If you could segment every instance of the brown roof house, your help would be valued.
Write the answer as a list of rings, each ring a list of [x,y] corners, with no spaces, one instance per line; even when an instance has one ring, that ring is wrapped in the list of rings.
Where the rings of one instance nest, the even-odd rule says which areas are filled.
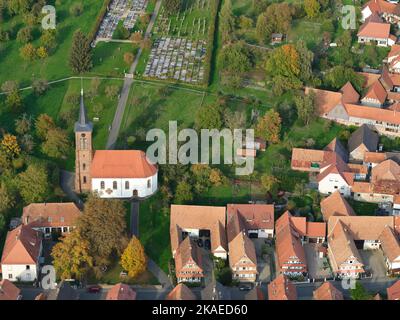
[[[194,294],[185,284],[181,283],[180,283],[167,295],[166,300],[197,300],[196,296]]]
[[[196,241],[200,239],[203,241],[210,240],[211,244],[211,251],[214,256],[225,259],[227,258],[228,248],[226,236],[226,207],[204,206],[180,205],[171,205],[170,225],[171,247],[174,258],[179,244],[188,236]]]
[[[46,236],[53,234],[57,234],[59,235],[69,233],[76,226],[76,222],[81,213],[77,206],[73,203],[33,203],[23,208],[22,223],[28,225],[34,229],[42,232]]]
[[[7,300],[11,301],[16,300],[20,300],[22,299],[21,290],[14,285],[13,283],[6,279],[0,281],[0,301],[7,301]]]
[[[273,238],[274,234],[274,205],[262,204],[227,204],[227,226],[228,242],[232,241],[241,231],[246,231],[248,237],[253,238]]]
[[[390,23],[397,23],[400,19],[400,12],[398,4],[389,2],[385,0],[371,0],[364,4],[361,11],[362,15],[362,20],[364,21],[372,15],[377,15],[381,17],[386,21]]]
[[[362,162],[364,158],[366,152],[373,152],[377,151],[378,147],[379,137],[377,133],[371,129],[365,123],[354,132],[352,133],[348,141],[348,147],[350,156],[350,160],[354,160]]]
[[[390,273],[400,273],[400,245],[398,237],[392,227],[386,226],[382,232],[379,238],[384,255],[387,268]]]
[[[232,278],[241,282],[252,282],[256,281],[257,275],[257,261],[255,248],[254,244],[248,237],[245,232],[240,232],[233,240],[229,242],[229,261],[230,267],[232,271]]]
[[[7,235],[1,259],[1,268],[3,279],[7,279],[11,281],[31,282],[36,280],[38,278],[40,258],[42,251],[42,239],[40,233],[29,226],[21,225],[13,230],[8,232]]]
[[[343,295],[332,283],[333,282],[324,282],[324,283],[315,290],[314,290],[313,294],[314,300],[344,300]]]
[[[377,15],[374,14],[367,18],[363,25],[361,26],[357,35],[359,43],[363,43],[367,44],[374,43],[378,46],[388,47],[394,45],[398,39],[395,36],[390,34],[390,30],[391,26],[389,23],[386,23]]]
[[[129,285],[121,283],[119,283],[115,285],[108,291],[106,298],[106,300],[136,300],[136,293]]]
[[[196,243],[188,236],[179,244],[179,245],[176,251],[175,258],[175,270],[177,281],[178,283],[183,282],[201,282],[203,277],[204,277],[204,273],[201,253]]]
[[[284,275],[280,275],[268,285],[268,300],[297,300],[297,295],[296,288],[292,282]]]
[[[324,221],[328,221],[330,217],[334,215],[351,216],[355,215],[354,211],[345,198],[341,195],[339,191],[334,192],[334,193],[322,200],[320,204],[321,208],[321,212],[323,216]]]

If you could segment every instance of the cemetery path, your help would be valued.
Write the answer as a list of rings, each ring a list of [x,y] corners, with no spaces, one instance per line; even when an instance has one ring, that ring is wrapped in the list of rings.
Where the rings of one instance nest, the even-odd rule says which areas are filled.
[[[111,128],[107,142],[106,149],[114,149],[117,141],[122,121],[129,95],[130,89],[134,81],[132,78],[125,78],[122,90],[120,96],[117,108]],[[162,0],[158,0],[148,26],[145,34],[144,39],[151,37],[151,32],[153,28],[161,6]],[[140,59],[142,52],[142,48],[140,48],[137,54],[133,63],[130,68],[130,74],[134,74]]]

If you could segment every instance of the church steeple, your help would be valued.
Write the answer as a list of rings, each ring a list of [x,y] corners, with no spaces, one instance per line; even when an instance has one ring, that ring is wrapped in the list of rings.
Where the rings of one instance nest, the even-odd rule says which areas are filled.
[[[84,100],[84,96],[83,85],[81,89],[80,104],[79,117],[78,122],[75,123],[75,132],[85,132],[92,131],[93,129],[93,125],[92,123],[87,121],[86,109],[85,107]]]
[[[78,193],[87,192],[91,190],[91,177],[90,172],[93,155],[92,144],[92,138],[93,124],[89,122],[87,118],[86,111],[84,103],[84,98],[83,85],[81,91],[80,103],[79,118],[75,125],[75,145],[76,149],[75,170],[75,191]]]

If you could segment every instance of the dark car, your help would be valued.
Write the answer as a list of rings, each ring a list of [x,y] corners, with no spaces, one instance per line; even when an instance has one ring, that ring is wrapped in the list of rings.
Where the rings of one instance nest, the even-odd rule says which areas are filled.
[[[239,285],[239,290],[242,291],[249,291],[253,288],[249,285],[241,285],[240,287]]]
[[[203,245],[203,240],[202,239],[198,239],[197,242],[197,243],[199,247],[203,247],[204,243]]]
[[[87,292],[92,293],[98,293],[102,290],[101,286],[97,285],[92,285],[94,286],[91,286],[87,288]]]
[[[204,246],[207,250],[211,250],[211,243],[209,239],[206,239],[204,242]]]

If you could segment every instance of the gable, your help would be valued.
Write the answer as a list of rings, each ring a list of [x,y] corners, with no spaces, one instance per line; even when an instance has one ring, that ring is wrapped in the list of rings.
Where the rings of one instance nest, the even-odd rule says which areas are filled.
[[[327,117],[332,118],[338,118],[344,120],[348,120],[349,118],[348,114],[346,110],[343,105],[336,105],[331,111],[327,113]]]

